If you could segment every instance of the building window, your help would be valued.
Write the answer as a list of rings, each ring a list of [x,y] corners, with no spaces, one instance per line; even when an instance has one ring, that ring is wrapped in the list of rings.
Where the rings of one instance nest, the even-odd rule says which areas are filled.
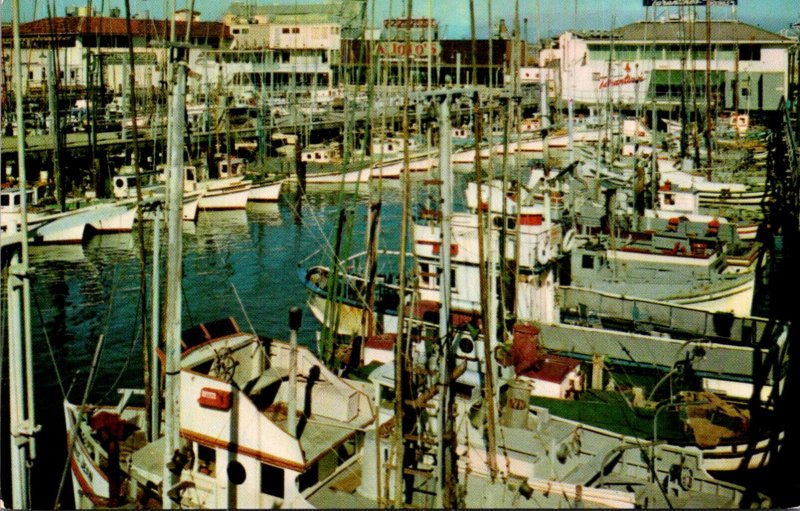
[[[28,76],[29,80],[33,80],[34,78],[34,73],[33,71],[29,71]]]
[[[204,445],[198,444],[197,446],[198,472],[207,475],[214,478],[216,474],[216,453],[215,449]]]
[[[585,269],[593,269],[594,267],[594,257],[590,255],[583,255],[582,260],[582,268]]]
[[[232,29],[232,33],[235,34],[239,34],[240,32],[241,31],[237,28],[233,28],[235,29]]]
[[[284,498],[284,469],[261,463],[261,472],[260,491],[264,494],[279,498]]]
[[[291,29],[291,33],[294,34],[299,34],[299,28],[295,27]]]
[[[432,284],[433,280],[430,275],[430,266],[426,263],[420,263],[420,279],[422,284],[429,286]]]
[[[739,59],[743,61],[761,61],[761,56],[760,52],[761,48],[760,45],[752,44],[748,44],[744,45],[739,45]]]
[[[71,80],[75,80],[77,76],[77,74],[76,70],[72,69],[74,70],[70,70],[70,78]]]
[[[283,34],[288,34],[290,33],[290,29],[288,27],[285,27],[281,29]]]

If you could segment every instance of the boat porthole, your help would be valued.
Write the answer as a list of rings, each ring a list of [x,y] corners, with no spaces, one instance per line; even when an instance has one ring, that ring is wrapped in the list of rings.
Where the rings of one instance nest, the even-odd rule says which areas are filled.
[[[240,462],[236,461],[231,461],[228,465],[226,470],[228,478],[230,482],[236,485],[242,484],[246,479],[246,472],[244,466]]]
[[[467,354],[471,354],[474,348],[474,344],[472,340],[468,337],[462,337],[459,342],[459,348],[462,353]]]

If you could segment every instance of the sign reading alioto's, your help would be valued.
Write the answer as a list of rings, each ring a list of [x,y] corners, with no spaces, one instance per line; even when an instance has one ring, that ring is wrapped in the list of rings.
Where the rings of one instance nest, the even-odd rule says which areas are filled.
[[[440,42],[427,42],[427,41],[404,43],[406,42],[391,42],[390,41],[377,43],[376,50],[380,56],[389,58],[400,57],[404,57],[409,54],[413,57],[427,57],[428,55],[435,57],[441,54],[442,48]]]

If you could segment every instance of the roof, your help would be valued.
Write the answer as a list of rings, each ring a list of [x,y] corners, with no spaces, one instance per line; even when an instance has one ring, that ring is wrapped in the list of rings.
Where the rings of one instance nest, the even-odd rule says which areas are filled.
[[[366,4],[366,0],[340,0],[326,3],[312,4],[266,5],[248,5],[242,2],[232,2],[226,14],[239,17],[266,16],[271,23],[339,23],[343,29],[343,37],[356,37],[363,27]]]
[[[518,375],[533,379],[545,381],[560,384],[568,374],[577,368],[580,364],[579,360],[552,354],[548,354],[545,358],[544,362],[539,370],[529,370]]]
[[[334,22],[341,22],[360,19],[365,0],[344,0],[339,2],[312,4],[266,5],[248,5],[241,2],[232,2],[227,14],[244,17],[262,15],[268,16],[272,22],[279,18],[283,18],[287,21],[299,22],[298,17],[324,18]]]
[[[100,35],[113,36],[126,36],[128,32],[126,18],[108,17],[70,16],[64,17],[44,18],[20,24],[20,38],[28,37],[47,36],[54,34],[61,36],[69,35],[84,36]],[[131,19],[131,32],[134,36],[145,37],[168,37],[170,29],[171,20],[139,19]],[[218,38],[229,39],[230,35],[227,27],[222,22],[207,22],[197,21],[192,23],[192,36],[199,38]],[[184,38],[188,22],[176,21],[176,37]],[[8,27],[9,34],[5,34],[7,27],[3,26],[3,36],[10,35],[10,27]]]
[[[678,20],[665,20],[663,21],[640,21],[619,28],[613,31],[617,41],[668,42],[676,42],[685,41],[692,27],[695,41],[706,42],[706,20],[694,20],[694,27],[689,26],[691,22]],[[717,43],[747,43],[751,42],[764,43],[777,43],[792,44],[793,40],[755,26],[736,20],[712,20],[710,24],[711,32],[711,41]],[[590,31],[575,33],[583,38],[608,42],[609,31]]]

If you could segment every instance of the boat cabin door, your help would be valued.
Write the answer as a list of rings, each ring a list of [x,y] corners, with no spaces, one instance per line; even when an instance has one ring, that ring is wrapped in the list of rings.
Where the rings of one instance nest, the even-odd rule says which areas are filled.
[[[186,192],[195,191],[197,188],[197,171],[196,167],[192,166],[184,166],[184,191]]]

